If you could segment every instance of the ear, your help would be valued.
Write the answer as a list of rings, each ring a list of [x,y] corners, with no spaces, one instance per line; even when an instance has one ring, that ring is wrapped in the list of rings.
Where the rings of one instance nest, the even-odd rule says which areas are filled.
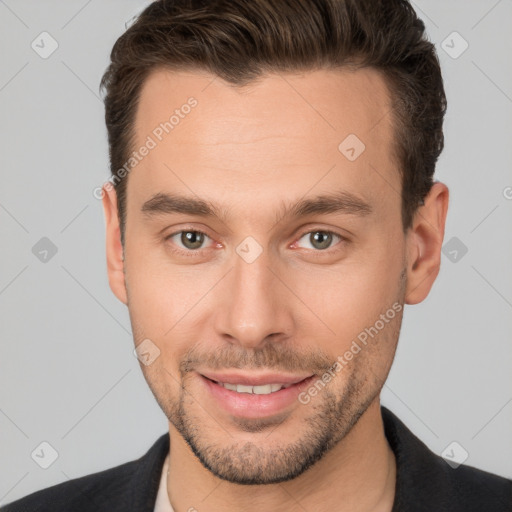
[[[449,191],[446,185],[436,181],[426,197],[423,205],[419,207],[415,214],[412,225],[407,235],[407,284],[405,298],[405,304],[417,304],[426,298],[439,272],[440,266],[442,245],[444,237],[445,224],[449,200]]]
[[[125,304],[127,304],[127,297],[124,272],[124,263],[123,248],[121,244],[120,230],[117,203],[117,196],[114,186],[109,182],[104,184],[102,189],[103,195],[102,199],[106,226],[106,244],[107,270],[110,287],[116,297]]]

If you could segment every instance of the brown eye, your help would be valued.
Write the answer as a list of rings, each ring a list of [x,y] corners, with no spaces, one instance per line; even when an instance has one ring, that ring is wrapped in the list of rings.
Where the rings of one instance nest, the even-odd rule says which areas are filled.
[[[335,237],[340,240],[343,238],[338,235],[332,232],[321,230],[317,230],[306,233],[300,239],[306,239],[310,246],[309,248],[320,250],[324,250],[329,248],[332,244]]]
[[[199,231],[191,230],[185,230],[173,234],[167,237],[167,240],[173,240],[175,244],[177,244],[179,248],[184,249],[191,251],[201,249],[207,235]]]
[[[180,240],[184,247],[188,249],[199,249],[203,243],[204,239],[204,234],[199,232],[191,231],[185,231],[181,233]]]
[[[332,234],[320,231],[318,231],[310,234],[310,240],[313,246],[318,249],[326,249],[331,245],[333,237]]]

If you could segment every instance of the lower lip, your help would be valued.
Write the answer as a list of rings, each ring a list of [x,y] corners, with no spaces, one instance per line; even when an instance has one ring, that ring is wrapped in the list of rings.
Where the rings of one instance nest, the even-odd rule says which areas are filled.
[[[314,375],[287,388],[265,395],[248,393],[240,393],[230,390],[199,374],[207,389],[225,411],[234,416],[249,418],[258,418],[271,416],[275,414],[280,413],[285,409],[293,404],[298,402],[298,396],[302,390],[306,388],[314,378]]]

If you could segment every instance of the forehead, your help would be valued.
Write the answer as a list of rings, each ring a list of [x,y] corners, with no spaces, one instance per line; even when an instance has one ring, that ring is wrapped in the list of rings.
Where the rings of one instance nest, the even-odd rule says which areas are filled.
[[[336,140],[346,132],[354,133],[370,142],[372,137],[377,137],[389,127],[390,96],[383,77],[379,71],[371,68],[365,68],[352,71],[344,68],[337,70],[319,70],[300,73],[286,73],[265,75],[242,87],[235,86],[210,73],[162,70],[153,71],[146,79],[141,89],[136,119],[136,127],[139,134],[150,133],[156,125],[166,120],[191,97],[197,98],[198,104],[194,118],[201,117],[203,126],[201,134],[211,142],[223,142],[223,136],[228,129],[238,127],[244,130],[231,133],[230,142],[243,142],[254,133],[281,134],[283,129],[288,128],[298,135],[311,135],[319,128],[319,135]],[[181,135],[190,140],[190,133],[182,126],[180,130],[173,131],[173,137],[177,142]],[[381,129],[374,129],[379,124]]]
[[[158,70],[150,74],[141,90],[135,122],[135,150],[151,141],[152,148],[130,174],[128,194],[140,203],[151,194],[177,189],[213,200],[221,184],[223,196],[233,191],[241,205],[261,195],[267,199],[271,189],[275,195],[303,196],[309,188],[318,193],[341,187],[377,202],[391,194],[395,203],[401,187],[392,148],[393,138],[390,95],[383,78],[377,70],[366,68],[355,71],[343,70],[324,70],[266,75],[245,87],[235,87],[206,72]]]

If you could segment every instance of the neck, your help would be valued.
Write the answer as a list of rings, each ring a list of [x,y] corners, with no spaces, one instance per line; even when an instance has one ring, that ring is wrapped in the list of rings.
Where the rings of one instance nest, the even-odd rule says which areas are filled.
[[[220,510],[227,512],[243,510],[248,512],[270,510],[277,512],[293,510],[305,510],[312,512],[331,510],[342,512],[391,512],[394,500],[396,476],[396,460],[385,436],[378,396],[346,436],[319,461],[298,477],[290,481],[267,485],[242,486],[220,479],[211,473],[203,466],[177,431],[170,423],[170,440],[169,471],[167,477],[167,486],[169,499],[175,511],[199,510],[203,512],[212,512]]]

